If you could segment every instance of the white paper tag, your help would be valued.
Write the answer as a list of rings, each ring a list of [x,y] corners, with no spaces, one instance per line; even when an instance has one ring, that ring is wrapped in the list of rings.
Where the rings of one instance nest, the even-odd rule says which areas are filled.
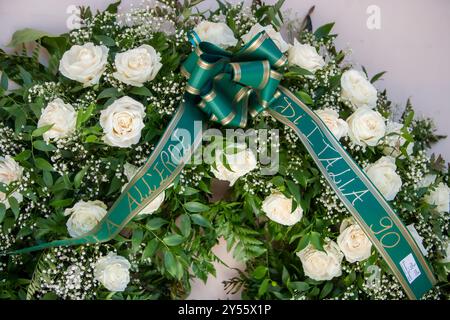
[[[400,261],[400,265],[406,276],[410,284],[418,277],[421,275],[420,269],[419,268],[411,252],[410,254]]]

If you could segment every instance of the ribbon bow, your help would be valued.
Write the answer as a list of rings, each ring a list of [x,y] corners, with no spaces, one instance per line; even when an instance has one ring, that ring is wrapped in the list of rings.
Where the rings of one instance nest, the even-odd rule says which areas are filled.
[[[247,125],[248,114],[253,117],[268,107],[275,94],[282,77],[281,73],[274,70],[285,65],[287,59],[264,30],[258,34],[239,51],[233,54],[209,42],[201,42],[196,32],[191,32],[188,36],[196,49],[188,57],[182,66],[180,71],[189,79],[186,88],[187,95],[202,111],[206,113],[210,120],[228,127],[239,127],[243,128]]]

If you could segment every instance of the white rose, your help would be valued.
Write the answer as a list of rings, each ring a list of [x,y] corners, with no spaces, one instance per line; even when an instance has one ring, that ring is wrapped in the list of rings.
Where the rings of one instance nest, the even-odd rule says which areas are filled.
[[[289,48],[288,53],[288,61],[290,65],[296,65],[313,73],[325,66],[325,62],[323,58],[318,53],[316,49],[312,46],[308,44],[302,44],[295,39],[294,40],[294,45]]]
[[[233,31],[224,23],[218,23],[207,21],[201,21],[194,29],[194,30],[202,41],[209,42],[214,44],[223,48],[233,47],[237,44],[237,40],[234,35]]]
[[[43,139],[47,142],[53,139],[57,140],[68,136],[75,131],[76,127],[77,113],[73,107],[69,104],[64,103],[59,97],[49,103],[43,110],[38,122],[37,126],[38,128],[49,125],[53,125],[50,129],[43,134]]]
[[[130,280],[130,275],[129,270],[131,267],[131,265],[127,259],[112,252],[109,252],[107,256],[101,257],[96,263],[94,269],[94,275],[95,279],[104,285],[107,290],[114,292],[121,292],[125,290]]]
[[[160,54],[156,52],[154,48],[145,44],[137,48],[126,51],[121,53],[117,53],[115,57],[115,66],[117,71],[113,74],[114,78],[129,85],[140,87],[146,82],[154,79],[161,68],[162,67]]]
[[[450,188],[445,184],[441,182],[437,186],[434,190],[432,190],[429,194],[425,196],[425,201],[430,204],[432,205],[436,205],[437,206],[436,210],[440,212],[449,212],[450,192]]]
[[[9,184],[16,181],[20,181],[22,177],[23,171],[23,169],[11,156],[7,155],[4,157],[0,157],[0,183]]]
[[[211,168],[212,172],[217,179],[224,181],[229,181],[231,187],[241,177],[253,170],[257,167],[257,160],[255,155],[251,149],[246,149],[246,146],[239,144],[231,144],[227,146],[227,150],[232,150],[237,147],[237,151],[232,153],[228,152],[225,152],[226,161],[228,165],[232,170],[231,172],[223,163],[223,158],[224,150],[216,150],[215,161],[216,169],[213,165]]]
[[[364,74],[356,70],[348,70],[342,74],[341,81],[341,97],[346,101],[350,102],[353,107],[357,108],[362,107],[375,108],[377,101],[377,91],[375,87],[369,82]]]
[[[23,169],[11,156],[7,155],[4,157],[0,156],[0,183],[8,185],[13,182],[20,181],[22,177],[23,173]],[[6,209],[10,209],[10,205],[6,194],[0,191],[0,203],[4,204]],[[14,197],[19,203],[23,201],[23,197],[18,191],[14,191],[10,196]]]
[[[341,263],[344,255],[341,253],[337,244],[333,241],[329,241],[324,247],[325,252],[315,249],[313,246],[309,245],[297,254],[301,261],[305,275],[312,279],[317,281],[330,280],[341,275],[342,273]]]
[[[138,215],[149,214],[151,214],[158,210],[160,206],[161,206],[165,199],[165,191],[163,191],[142,210],[140,211]],[[141,168],[139,168],[127,162],[124,166],[124,173],[128,180],[130,182],[135,175]],[[122,191],[125,189],[127,185],[122,186]]]
[[[258,23],[256,23],[256,24],[252,26],[248,33],[246,34],[241,37],[245,44],[246,43],[247,43],[253,39],[253,37],[262,31],[266,31],[268,35],[273,41],[278,48],[279,48],[282,53],[286,52],[289,48],[289,43],[285,42],[280,33],[275,30],[272,25],[263,26]]]
[[[267,217],[273,221],[286,226],[291,226],[295,224],[300,221],[303,215],[303,209],[298,205],[296,209],[292,213],[292,205],[293,203],[292,199],[288,198],[280,192],[275,192],[265,198],[262,204],[262,211],[266,213]]]
[[[385,146],[382,152],[386,155],[394,157],[398,157],[402,154],[400,149],[406,143],[406,139],[401,135],[401,130],[404,126],[400,123],[394,122],[388,122],[386,129],[386,135],[384,141]],[[406,150],[407,154],[412,155],[414,143],[409,143]]]
[[[372,244],[369,239],[358,224],[352,224],[340,229],[342,229],[337,239],[337,243],[340,249],[343,253],[347,261],[351,263],[362,261],[370,257]]]
[[[349,128],[349,137],[355,144],[363,146],[376,146],[383,137],[384,137],[386,129],[385,121],[381,114],[376,111],[370,109],[366,107],[361,107],[354,112],[347,120]]]
[[[67,208],[64,213],[65,216],[71,215],[70,216],[66,224],[68,232],[71,237],[78,237],[84,235],[90,231],[97,226],[97,225],[103,218],[107,213],[107,206],[101,201],[88,201],[86,202],[81,200],[75,204],[72,208]]]
[[[365,170],[366,174],[385,198],[385,199],[389,201],[393,200],[402,187],[402,181],[400,177],[396,172],[396,168],[395,159],[391,157],[384,156],[374,163],[367,166]]]
[[[59,66],[59,71],[66,77],[84,84],[85,87],[96,84],[98,83],[102,74],[106,68],[107,60],[109,49],[103,45],[97,46],[92,43],[87,43],[81,46],[77,45],[72,46],[69,50],[64,53]]]
[[[428,187],[435,182],[437,175],[433,174],[426,174],[417,184],[419,188],[423,188]]]
[[[320,110],[316,111],[316,113],[326,125],[331,132],[338,140],[347,135],[348,131],[348,126],[347,122],[339,118],[339,117],[338,113],[334,110],[329,108],[327,108]]]
[[[104,110],[101,111],[100,124],[102,127],[105,134],[102,140],[108,145],[126,148],[134,144],[138,143],[141,137],[141,132],[145,125],[144,124],[143,119],[145,116],[145,108],[141,103],[127,96],[125,96],[115,101]]]

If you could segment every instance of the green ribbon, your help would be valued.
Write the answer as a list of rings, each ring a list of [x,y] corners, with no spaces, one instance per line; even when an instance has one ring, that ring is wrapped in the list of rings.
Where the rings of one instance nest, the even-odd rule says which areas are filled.
[[[246,127],[249,116],[254,116],[265,110],[296,132],[327,181],[368,236],[401,284],[410,299],[418,299],[432,287],[435,281],[432,271],[412,237],[388,203],[360,168],[347,153],[319,117],[288,90],[279,85],[282,75],[274,69],[286,65],[286,58],[266,33],[262,32],[257,35],[239,51],[233,54],[207,42],[202,42],[193,31],[189,37],[195,48],[181,67],[181,71],[188,79],[184,100],[146,164],[130,182],[124,191],[95,229],[80,238],[59,240],[7,253],[18,254],[56,246],[64,246],[109,241],[119,233],[123,227],[174,180],[201,142],[202,130],[196,130],[195,121],[212,121],[228,127]],[[193,139],[187,143],[180,132],[188,132]]]
[[[295,131],[329,184],[368,236],[401,284],[410,299],[420,298],[434,285],[435,279],[429,265],[412,237],[393,209],[363,171],[349,155],[323,122],[317,115],[288,90],[280,86],[281,75],[273,69],[286,64],[286,59],[265,32],[257,35],[237,53],[233,55],[210,43],[200,42],[183,65],[182,72],[188,77],[187,92],[198,97],[198,105],[212,120],[228,126],[245,127],[248,112],[252,117],[265,110]]]

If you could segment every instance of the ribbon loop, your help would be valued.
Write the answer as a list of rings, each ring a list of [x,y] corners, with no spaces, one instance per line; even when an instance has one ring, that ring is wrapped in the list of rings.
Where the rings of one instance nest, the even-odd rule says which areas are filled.
[[[281,79],[281,74],[272,69],[285,64],[286,58],[267,34],[263,31],[257,35],[238,52],[234,55],[211,43],[198,41],[198,36],[193,31],[188,35],[195,48],[183,64],[182,72],[188,79],[186,90],[189,94],[200,97],[200,101],[197,105],[202,111],[206,113],[211,121],[220,123],[224,126],[233,127],[245,127],[247,123],[248,113],[253,116],[266,109],[278,86]]]

